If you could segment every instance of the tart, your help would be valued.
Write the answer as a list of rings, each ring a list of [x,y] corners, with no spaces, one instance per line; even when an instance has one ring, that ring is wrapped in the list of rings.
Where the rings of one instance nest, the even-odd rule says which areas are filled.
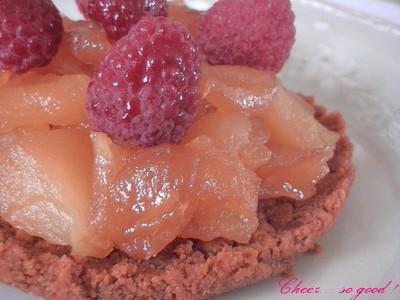
[[[7,52],[0,58],[0,205],[0,281],[51,299],[202,299],[269,278],[292,270],[295,257],[316,248],[318,239],[331,227],[344,203],[353,178],[352,146],[345,133],[344,121],[339,113],[328,113],[311,99],[287,90],[276,76],[287,57],[294,40],[293,16],[289,2],[264,1],[220,0],[204,17],[176,4],[169,5],[167,19],[165,2],[156,0],[154,6],[128,4],[118,28],[108,14],[113,8],[103,12],[96,0],[79,1],[81,9],[90,20],[74,21],[63,18],[61,32],[34,32],[36,38],[53,38],[57,51],[50,51],[35,65],[39,53]],[[266,32],[262,37],[255,36],[262,46],[256,46],[250,53],[248,32],[252,27]],[[47,13],[58,20],[53,5],[47,0],[29,0]],[[245,22],[256,7],[263,12],[254,16],[254,27],[233,22]],[[214,37],[217,33],[226,37],[233,34],[237,39],[216,41]],[[16,1],[16,16],[29,7]],[[232,25],[229,29],[220,29],[221,19]],[[231,4],[235,8],[229,16],[223,14]],[[120,7],[121,2],[110,0],[110,7]],[[22,17],[18,26],[26,26]],[[0,18],[12,18],[5,13]]]

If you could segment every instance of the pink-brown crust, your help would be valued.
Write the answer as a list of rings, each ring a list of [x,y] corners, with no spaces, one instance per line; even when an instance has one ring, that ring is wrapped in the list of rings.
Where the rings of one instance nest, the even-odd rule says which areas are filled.
[[[317,240],[331,227],[343,205],[352,182],[354,170],[351,162],[352,146],[345,134],[344,122],[339,113],[326,114],[324,108],[316,107],[316,116],[325,126],[340,133],[341,138],[337,145],[335,156],[330,162],[331,172],[318,185],[318,192],[314,197],[303,202],[297,202],[282,198],[259,202],[259,215],[260,225],[247,246],[220,239],[210,242],[203,242],[188,240],[176,240],[157,257],[147,261],[140,261],[131,258],[116,250],[105,259],[75,258],[70,255],[68,247],[54,246],[39,238],[33,237],[16,230],[0,219],[0,281],[50,299],[202,299],[263,280],[284,272],[290,272],[296,255],[315,249]]]

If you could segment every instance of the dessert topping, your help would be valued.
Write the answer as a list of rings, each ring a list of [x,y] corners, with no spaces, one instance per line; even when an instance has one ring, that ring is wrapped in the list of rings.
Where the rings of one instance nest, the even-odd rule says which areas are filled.
[[[148,16],[162,16],[166,17],[168,12],[168,6],[166,0],[144,0],[144,4],[143,9],[145,15]]]
[[[51,0],[0,0],[0,70],[8,70],[19,75],[35,67],[41,67],[47,65],[56,54],[62,38],[63,29],[62,20],[59,12]]]
[[[280,71],[289,56],[295,37],[294,17],[289,0],[220,0],[208,11],[202,19],[200,27],[199,43],[209,62],[213,64],[245,65],[250,67],[272,71],[276,73]]]
[[[102,24],[109,38],[115,41],[119,39],[128,33],[132,25],[138,22],[142,17],[147,15],[152,16],[166,16],[167,12],[167,7],[166,0],[87,0],[87,16],[99,24]],[[85,16],[85,8],[81,8],[82,4],[80,4],[81,9]]]
[[[130,31],[127,36],[118,41],[102,60],[98,66],[89,85],[87,101],[87,112],[90,124],[95,130],[105,132],[114,140],[121,143],[133,145],[152,146],[163,143],[178,143],[182,138],[190,126],[195,114],[199,91],[200,57],[197,45],[183,26],[163,17],[143,17]]]

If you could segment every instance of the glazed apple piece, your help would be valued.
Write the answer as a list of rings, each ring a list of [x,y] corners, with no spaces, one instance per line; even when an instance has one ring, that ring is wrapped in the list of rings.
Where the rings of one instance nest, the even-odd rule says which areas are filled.
[[[233,111],[256,115],[260,115],[264,113],[267,107],[275,96],[279,83],[275,76],[271,73],[241,66],[212,66],[206,63],[202,63],[202,74],[201,85],[202,95],[210,103],[214,106],[224,111]]]
[[[7,71],[4,71],[0,70],[0,88],[9,81],[9,80],[11,76],[11,72]]]
[[[235,153],[249,169],[254,170],[268,161],[271,156],[271,151],[267,148],[266,144],[268,140],[268,136],[266,132],[263,128],[262,122],[256,118],[249,118],[244,115],[237,112],[226,112],[209,110],[208,112],[203,112],[203,116],[194,123],[185,137],[184,142],[188,143],[197,137],[205,135],[211,138],[216,146],[226,152]]]
[[[270,135],[270,142],[273,143],[290,147],[296,147],[305,150],[322,149],[326,148],[328,151],[332,151],[338,140],[339,136],[336,132],[330,131],[315,119],[313,112],[307,105],[302,98],[289,92],[280,86],[277,91],[276,95],[273,99],[263,115],[264,123],[266,129]]]
[[[183,4],[175,3],[170,3],[168,9],[168,18],[174,21],[182,23],[188,30],[191,34],[193,38],[197,37],[199,31],[199,27],[201,16],[199,13],[189,9],[182,3]]]
[[[233,112],[226,112],[216,111],[205,115],[192,125],[185,137],[183,143],[192,141],[195,138],[204,135],[210,137],[217,146],[227,152],[238,152],[241,147],[248,144],[251,130],[251,123],[247,117],[239,113]]]
[[[200,99],[199,103],[198,103],[196,112],[194,120],[194,122],[201,119],[201,118],[210,113],[217,111],[217,108],[215,107],[205,99]]]
[[[0,132],[9,131],[19,127],[35,125],[73,125],[85,122],[86,118],[84,107],[85,103],[86,91],[89,80],[88,76],[81,74],[60,76],[53,74],[42,75],[34,72],[30,72],[23,75],[15,76],[0,88]]]
[[[336,133],[330,131],[318,122],[314,117],[312,108],[300,97],[287,91],[281,85],[275,76],[271,73],[240,66],[211,66],[207,64],[202,64],[202,91],[203,97],[214,106],[224,111],[238,111],[255,116],[262,116],[266,130],[270,135],[271,142],[284,145],[298,147],[304,149],[315,149],[327,146],[331,146],[336,143],[338,136]]]
[[[271,158],[272,153],[267,145],[269,138],[268,134],[264,128],[263,123],[261,118],[252,116],[248,118],[250,122],[251,126],[251,130],[249,134],[249,142],[241,146],[239,150],[239,154],[241,159],[248,169],[255,171],[260,167],[268,163]]]
[[[260,196],[264,198],[280,196],[286,196],[297,199],[303,199],[311,196],[315,191],[315,183],[328,173],[327,161],[333,156],[335,146],[339,138],[338,134],[328,130],[314,118],[314,109],[299,96],[291,93],[283,88],[273,74],[244,67],[230,66],[212,66],[205,64],[201,67],[203,72],[202,86],[203,96],[214,106],[223,111],[238,111],[246,115],[253,123],[253,127],[257,128],[259,133],[265,132],[260,138],[268,141],[266,145],[272,152],[272,159],[263,165],[262,161],[254,166],[257,170],[257,175],[263,179]],[[251,162],[256,160],[258,149],[249,145],[242,152],[248,160],[247,165],[251,167]]]
[[[186,238],[194,238],[208,241],[218,237],[222,237],[246,243],[257,226],[258,222],[256,214],[260,181],[252,170],[248,169],[245,165],[248,161],[241,157],[241,151],[243,147],[257,148],[265,145],[256,143],[256,139],[252,140],[252,122],[241,113],[216,111],[205,115],[193,124],[184,140],[190,146],[200,159],[197,178],[194,187],[195,195],[199,200],[199,205],[193,219],[181,235]],[[268,161],[270,153],[262,158],[264,164]],[[249,163],[253,162],[249,158]]]
[[[108,254],[111,249],[104,240],[99,240],[96,232],[89,232],[88,226],[90,202],[92,191],[92,175],[93,155],[88,130],[70,129],[50,130],[47,126],[38,128],[20,129],[0,135],[0,215],[15,227],[23,230],[32,235],[41,237],[52,243],[64,245],[71,245],[74,254],[102,257]]]
[[[287,91],[282,87],[280,87],[274,100],[272,101],[263,117],[265,128],[270,134],[268,146],[272,151],[272,159],[264,166],[257,170],[257,173],[263,180],[260,196],[264,198],[284,196],[300,200],[306,199],[312,196],[316,190],[316,183],[330,172],[327,163],[333,156],[336,144],[339,138],[338,134],[327,129],[315,119],[313,110],[302,98]]]
[[[107,38],[106,34],[103,28],[89,20],[73,21],[64,18],[64,23],[69,49],[73,56],[82,63],[88,65],[97,65],[105,54],[111,47],[111,45]]]
[[[326,162],[332,158],[333,152],[322,149],[312,150],[306,151],[294,148],[273,144],[271,143],[268,145],[272,152],[272,157],[269,163],[258,169],[257,173],[263,180],[260,191],[260,198],[265,199],[283,196],[299,200],[303,200],[308,198],[316,193],[316,183],[329,173],[329,168]]]
[[[77,59],[73,54],[70,48],[69,38],[68,34],[64,33],[61,44],[59,45],[58,52],[52,60],[49,65],[39,68],[34,68],[35,72],[38,72],[42,74],[56,74],[60,75],[75,74],[80,74],[84,73],[85,74],[90,75],[91,71],[89,67]]]
[[[200,136],[191,142],[189,145],[197,154],[200,159],[196,181],[194,188],[193,196],[197,198],[199,202],[194,216],[181,235],[184,238],[193,238],[208,241],[221,237],[243,243],[247,243],[258,226],[257,212],[260,181],[255,173],[246,168],[238,156],[233,153],[218,149],[210,138],[206,136]]]
[[[147,148],[126,149],[113,143],[105,134],[97,133],[92,136],[95,151],[96,171],[96,181],[94,189],[96,192],[92,206],[91,226],[102,234],[107,240],[111,240],[115,246],[131,256],[147,259],[157,254],[179,235],[192,218],[198,203],[191,190],[196,175],[197,157],[189,147],[165,145]]]

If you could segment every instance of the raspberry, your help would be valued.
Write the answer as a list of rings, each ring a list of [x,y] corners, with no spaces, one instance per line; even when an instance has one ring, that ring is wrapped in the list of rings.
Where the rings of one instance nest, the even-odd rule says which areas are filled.
[[[95,71],[89,86],[86,108],[89,121],[93,129],[107,133],[114,141],[124,144],[130,145],[151,146],[163,143],[178,143],[191,125],[196,109],[200,89],[199,85],[200,57],[198,46],[184,27],[180,24],[162,17],[143,17],[137,24],[133,26],[128,34],[117,42],[100,63]]]
[[[288,58],[295,39],[294,17],[289,0],[220,0],[206,13],[201,22],[200,28],[199,43],[208,60],[212,64],[221,64],[244,65],[256,68],[275,72],[279,72]]]
[[[159,15],[166,15],[166,8],[167,10],[166,0],[160,1],[162,0],[88,0],[87,14],[95,22],[102,24],[108,36],[112,40],[117,40],[127,34],[132,25],[138,22],[140,18],[146,15],[158,16]]]
[[[166,0],[144,0],[143,10],[145,15],[150,16],[167,16],[167,12],[168,8]]]
[[[79,9],[79,10],[85,18],[88,18],[88,1],[90,0],[76,0],[77,5]]]
[[[56,54],[62,38],[63,30],[62,20],[57,9],[50,0],[0,0],[0,70],[7,70],[17,74],[21,74],[35,67],[39,67],[47,65]]]

